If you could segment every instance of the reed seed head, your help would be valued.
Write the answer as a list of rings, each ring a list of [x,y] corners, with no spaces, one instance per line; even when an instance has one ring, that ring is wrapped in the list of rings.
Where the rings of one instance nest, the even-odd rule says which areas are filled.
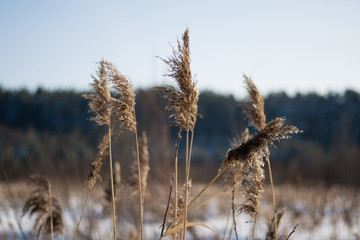
[[[161,59],[168,65],[170,74],[166,75],[173,78],[176,80],[178,87],[176,88],[170,86],[155,88],[161,91],[163,95],[168,101],[166,110],[170,112],[170,118],[173,118],[172,126],[176,126],[183,130],[189,130],[193,131],[195,126],[198,115],[198,106],[197,106],[199,95],[196,85],[191,73],[190,64],[189,30],[187,27],[182,37],[182,43],[178,40],[177,49],[173,48],[173,55],[167,59]]]
[[[252,162],[251,166],[249,166],[244,170],[243,177],[240,188],[240,192],[244,195],[245,201],[240,204],[238,211],[242,213],[248,214],[250,216],[254,219],[256,219],[259,209],[260,202],[262,195],[264,191],[264,178],[265,180],[263,165],[264,167],[264,163],[261,158],[257,158]]]
[[[275,141],[279,141],[282,139],[290,138],[291,134],[301,132],[298,128],[294,126],[284,125],[285,118],[277,118],[267,123],[264,111],[264,100],[257,88],[250,78],[244,75],[247,91],[252,104],[245,105],[245,112],[250,120],[251,124],[259,131],[250,137],[248,131],[243,133],[244,138],[240,141],[233,141],[232,148],[227,153],[221,169],[231,167],[235,167],[238,172],[239,168],[243,174],[243,178],[238,179],[241,183],[240,191],[245,197],[245,201],[240,206],[238,210],[241,213],[245,213],[256,219],[259,209],[260,200],[264,190],[264,159],[269,160],[270,151],[269,150],[269,145],[273,145]]]
[[[265,126],[266,121],[266,117],[264,111],[264,100],[256,86],[253,82],[250,77],[249,77],[244,74],[243,77],[246,85],[246,89],[248,93],[251,103],[244,105],[245,107],[245,112],[248,117],[249,118],[252,125],[259,130],[263,129]]]
[[[60,204],[56,197],[51,194],[51,184],[49,180],[43,176],[35,175],[30,177],[30,181],[34,184],[35,188],[32,192],[30,197],[26,201],[22,210],[23,216],[27,214],[31,216],[36,215],[35,220],[33,226],[33,230],[35,233],[37,239],[40,239],[43,234],[47,236],[51,236],[51,218],[52,216],[53,228],[53,233],[58,235],[62,235],[64,231],[64,227],[62,213],[62,209]]]
[[[98,151],[96,159],[92,162],[92,165],[88,175],[88,179],[87,184],[89,189],[92,189],[96,183],[97,179],[101,180],[101,171],[103,160],[108,154],[108,149],[110,138],[109,132],[104,136],[102,141],[98,147]]]
[[[94,94],[83,94],[82,96],[87,99],[90,100],[89,105],[91,111],[96,115],[90,118],[94,121],[99,125],[110,125],[111,112],[110,95],[110,91],[108,83],[108,78],[106,70],[106,62],[103,60],[99,62],[98,72],[97,72],[98,78],[92,76],[93,80],[94,81],[90,84],[94,90]]]
[[[136,133],[136,126],[135,103],[135,95],[132,82],[127,77],[120,73],[120,71],[110,62],[105,62],[105,67],[108,72],[108,76],[111,83],[117,94],[117,98],[111,98],[111,103],[112,109],[115,115],[115,119],[122,124],[121,131],[129,130]]]

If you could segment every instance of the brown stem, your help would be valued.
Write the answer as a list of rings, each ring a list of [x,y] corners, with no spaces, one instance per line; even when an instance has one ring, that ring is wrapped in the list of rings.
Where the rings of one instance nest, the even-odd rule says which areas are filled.
[[[218,179],[227,168],[229,168],[229,165],[222,167],[221,169],[215,177],[199,192],[192,200],[189,204],[188,203],[187,209],[190,209],[194,204],[207,189]],[[174,223],[168,228],[170,229],[174,227],[175,223]],[[183,214],[178,217],[180,218],[184,216],[184,212]]]
[[[113,239],[116,240],[116,207],[115,200],[116,202],[115,195],[114,184],[113,173],[113,169],[112,165],[113,165],[112,161],[111,144],[111,126],[109,123],[109,152],[110,170],[111,187],[112,195],[112,205],[113,227]]]
[[[82,220],[83,214],[84,216],[84,211],[85,211],[88,200],[92,189],[88,189],[88,191],[85,201],[82,211],[79,221],[77,225],[77,226],[73,239],[74,240],[76,239],[79,229],[80,224]]]
[[[49,205],[50,223],[51,235],[51,239],[54,240],[53,225],[53,214],[52,197],[51,184],[49,180],[48,181],[48,187],[49,201]]]
[[[268,168],[269,172],[269,176],[271,185],[272,195],[273,206],[274,216],[274,239],[277,240],[277,210],[275,196],[274,186],[273,181],[271,168],[270,161],[269,157],[267,157]]]
[[[176,222],[177,218],[178,197],[178,185],[178,151],[181,139],[181,130],[179,130],[178,135],[178,137],[175,150],[175,157],[173,169],[172,177],[171,181],[169,194],[168,201],[163,220],[162,228],[160,236],[160,238],[162,237],[164,232],[167,215],[170,205],[171,198],[173,186],[174,186],[175,190],[175,194],[174,199],[175,197],[174,216],[174,222]],[[176,238],[176,233],[175,235],[175,240]]]
[[[186,157],[185,176],[185,195],[184,214],[184,218],[183,231],[182,240],[186,240],[186,223],[187,219],[188,195],[188,191],[189,171],[188,172],[190,162],[189,161],[189,131],[187,128],[186,137]]]
[[[256,213],[254,220],[254,222],[252,232],[252,240],[255,240],[254,235],[255,237],[255,228],[257,220],[257,214],[259,213]]]
[[[235,211],[235,192],[236,176],[236,171],[233,177],[233,181],[232,198],[232,212],[233,224],[234,230],[236,237],[237,240],[238,240],[238,236],[236,224]]]
[[[137,162],[138,168],[138,177],[139,193],[140,211],[140,239],[143,240],[143,207],[144,203],[142,194],[141,173],[140,158],[139,154],[139,150],[138,135],[136,130],[135,134],[136,140]]]

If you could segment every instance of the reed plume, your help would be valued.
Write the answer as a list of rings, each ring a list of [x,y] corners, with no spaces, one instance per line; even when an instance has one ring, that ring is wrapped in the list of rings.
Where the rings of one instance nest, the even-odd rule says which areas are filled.
[[[254,220],[253,234],[252,238],[254,239],[254,233],[257,216],[259,209],[259,205],[262,194],[264,190],[264,163],[263,159],[265,159],[268,164],[269,174],[272,191],[275,225],[274,238],[277,239],[276,212],[276,205],[269,154],[270,156],[269,145],[275,144],[272,142],[291,137],[290,134],[299,132],[297,127],[285,125],[284,127],[285,118],[277,118],[265,124],[266,118],[264,111],[264,101],[257,88],[250,78],[244,75],[247,90],[252,103],[245,106],[245,112],[250,120],[250,122],[258,131],[246,141],[242,143],[238,146],[228,151],[224,162],[223,167],[234,166],[243,168],[244,174],[241,191],[245,196],[245,201],[240,205],[239,212],[245,213],[251,216]]]
[[[266,121],[266,116],[264,112],[264,100],[256,86],[251,79],[251,78],[243,74],[243,77],[246,85],[246,89],[248,93],[251,103],[247,104],[244,105],[246,115],[247,115],[250,120],[251,124],[258,130],[264,129]]]
[[[192,76],[190,66],[190,56],[189,33],[189,29],[187,28],[182,36],[182,42],[177,41],[177,49],[173,48],[173,55],[167,59],[161,59],[168,65],[170,73],[166,75],[175,79],[177,83],[177,88],[169,86],[157,88],[161,91],[164,97],[168,99],[168,103],[165,109],[170,112],[170,117],[172,121],[171,125],[179,127],[179,133],[183,130],[186,131],[186,156],[185,179],[185,185],[187,185],[189,181],[190,164],[194,131],[198,114],[198,107],[197,105],[199,94]],[[186,206],[185,210],[183,239],[186,239],[186,230],[187,208]],[[188,202],[187,197],[189,193],[185,192],[185,204],[187,207]],[[175,194],[177,194],[177,178],[175,178]],[[177,209],[177,201],[178,197],[176,195],[175,200],[175,209]],[[189,146],[189,131],[191,131],[191,141]],[[174,168],[177,169],[177,159],[175,159]],[[185,191],[189,191],[187,187],[185,187]],[[177,176],[177,172],[175,172],[175,176]],[[175,217],[178,215],[175,212]],[[166,212],[165,214],[164,220],[166,217]]]
[[[99,125],[110,125],[111,117],[111,103],[110,99],[111,99],[106,68],[106,62],[103,60],[99,62],[99,66],[97,72],[98,78],[92,75],[93,82],[89,84],[91,85],[95,93],[93,94],[83,94],[82,96],[86,99],[90,100],[89,105],[91,113],[92,112],[96,115],[89,119],[92,120]]]
[[[111,104],[113,112],[115,116],[115,120],[121,124],[121,127],[117,134],[119,134],[124,131],[129,130],[135,134],[137,161],[138,183],[140,211],[140,239],[143,240],[143,208],[144,202],[142,196],[142,187],[141,178],[142,180],[141,171],[141,165],[139,153],[139,143],[137,129],[137,124],[135,110],[135,95],[133,85],[129,79],[122,74],[120,72],[111,62],[106,62],[106,68],[108,71],[108,75],[114,89],[115,89],[118,98],[111,98]]]
[[[87,185],[89,190],[93,188],[96,183],[97,179],[102,180],[101,175],[101,170],[104,158],[109,154],[108,150],[109,142],[109,133],[108,133],[106,134],[105,134],[101,143],[100,144],[99,143],[97,156],[91,165],[91,168],[88,175]]]
[[[92,76],[93,80],[90,84],[93,88],[95,94],[87,94],[81,95],[86,99],[90,100],[89,105],[90,109],[95,115],[89,120],[93,120],[98,125],[104,125],[108,127],[108,133],[104,136],[102,144],[100,144],[99,149],[98,155],[93,163],[89,174],[87,183],[88,185],[88,192],[85,201],[82,213],[79,220],[73,239],[77,239],[76,238],[79,228],[84,212],[86,208],[87,202],[94,185],[96,183],[96,179],[101,179],[100,173],[103,159],[107,154],[107,147],[109,150],[110,174],[111,178],[112,191],[113,213],[113,239],[116,240],[116,230],[115,199],[114,195],[112,161],[111,147],[112,129],[111,124],[112,106],[112,100],[109,87],[108,76],[107,61],[104,60],[100,61],[97,73],[98,77]]]
[[[47,236],[51,235],[51,239],[54,239],[54,235],[62,235],[64,231],[64,227],[62,213],[62,209],[60,204],[56,197],[53,196],[51,187],[51,183],[48,178],[43,176],[35,175],[30,178],[31,182],[35,185],[35,189],[31,192],[31,197],[27,199],[24,205],[23,210],[23,216],[27,214],[31,216],[35,215],[36,217],[33,226],[33,230],[36,234],[36,238],[39,239],[43,235]]]
[[[124,131],[129,130],[133,132],[133,133],[137,133],[136,125],[135,104],[135,95],[133,85],[129,79],[125,76],[119,72],[119,71],[112,63],[107,61],[105,64],[106,68],[108,71],[109,80],[111,81],[112,85],[116,92],[118,98],[111,98],[111,104],[113,113],[115,117],[115,120],[122,124],[120,129],[120,133]]]
[[[177,88],[169,86],[156,88],[161,91],[163,95],[169,101],[165,109],[170,112],[169,118],[172,118],[172,126],[176,126],[183,130],[194,130],[198,114],[198,107],[197,105],[199,94],[192,76],[190,66],[190,57],[189,34],[189,30],[187,27],[182,37],[182,43],[178,40],[177,50],[173,48],[173,55],[167,59],[162,59],[169,67],[169,74],[166,75],[173,78],[177,81]]]

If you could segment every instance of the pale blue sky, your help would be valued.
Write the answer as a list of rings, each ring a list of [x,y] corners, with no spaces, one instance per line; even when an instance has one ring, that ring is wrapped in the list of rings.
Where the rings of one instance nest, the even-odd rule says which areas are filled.
[[[263,93],[284,90],[290,93],[313,91],[324,93],[331,91],[341,92],[348,88],[360,91],[360,1],[290,1],[212,1],[208,0],[188,1],[175,1],[67,0],[57,1],[1,0],[0,8],[0,86],[7,88],[27,87],[33,90],[40,86],[49,89],[64,88],[68,89],[85,90],[91,80],[90,75],[95,73],[96,62],[104,58],[115,63],[121,72],[130,77],[136,87],[147,87],[173,83],[173,81],[164,77],[167,67],[155,56],[168,57],[171,53],[170,43],[175,44],[177,36],[181,36],[186,27],[190,27],[190,40],[192,55],[192,71],[197,77],[199,90],[209,89],[223,93],[232,93],[240,97],[244,94],[241,74],[245,73],[250,75]]]

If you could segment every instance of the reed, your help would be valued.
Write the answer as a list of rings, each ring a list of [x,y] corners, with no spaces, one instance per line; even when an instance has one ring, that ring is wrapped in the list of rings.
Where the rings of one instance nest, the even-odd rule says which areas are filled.
[[[139,143],[135,110],[135,95],[132,82],[125,76],[110,62],[106,62],[106,67],[110,81],[116,93],[116,98],[111,98],[111,108],[114,115],[114,119],[121,125],[117,132],[119,134],[127,130],[133,132],[135,136],[136,151],[137,159],[138,185],[139,196],[140,214],[140,239],[143,240],[143,224],[144,206],[142,184],[142,176],[141,163],[139,149]]]
[[[53,240],[55,235],[63,235],[64,230],[64,226],[61,206],[57,198],[52,194],[52,190],[51,183],[47,177],[38,175],[35,175],[30,177],[31,182],[34,184],[35,188],[32,192],[30,197],[26,201],[23,208],[23,216],[27,214],[31,216],[35,215],[36,217],[33,226],[33,230],[36,234],[36,238],[39,239],[42,235],[49,236],[49,234],[52,240]]]
[[[84,214],[89,197],[97,179],[101,179],[100,173],[102,165],[103,160],[108,154],[109,156],[111,181],[112,191],[113,213],[113,220],[112,218],[113,226],[113,239],[116,240],[116,219],[115,202],[113,182],[112,157],[111,150],[111,138],[112,134],[111,123],[111,114],[112,110],[110,90],[108,80],[108,75],[106,67],[107,61],[103,60],[99,62],[99,66],[97,72],[98,77],[92,76],[93,82],[90,84],[94,90],[94,94],[85,94],[82,96],[86,99],[90,100],[89,104],[90,110],[95,114],[91,118],[96,124],[100,126],[104,125],[108,127],[108,131],[98,149],[98,154],[95,160],[92,165],[88,178],[87,184],[88,188],[86,197],[83,208],[73,239],[75,240],[77,236],[82,218]],[[107,155],[107,148],[109,152]]]
[[[178,126],[180,133],[182,130],[186,131],[186,148],[185,171],[185,208],[183,224],[183,240],[186,238],[186,232],[187,210],[189,190],[188,186],[190,169],[191,157],[195,126],[198,115],[198,109],[197,105],[199,94],[192,76],[190,66],[190,56],[189,33],[189,29],[187,28],[182,36],[182,41],[177,40],[177,49],[173,48],[173,55],[167,59],[161,59],[169,66],[169,74],[166,75],[176,80],[178,87],[176,88],[170,86],[157,88],[162,92],[164,97],[168,99],[166,110],[170,112],[170,118],[172,118],[172,126]],[[177,194],[177,177],[175,180],[175,194]],[[174,169],[177,169],[177,157],[175,157],[175,165]],[[191,140],[188,139],[191,132]],[[175,218],[177,217],[177,213],[175,211]],[[177,209],[177,202],[174,207]],[[177,176],[177,172],[175,171],[175,176]],[[176,196],[175,201],[179,198]]]

